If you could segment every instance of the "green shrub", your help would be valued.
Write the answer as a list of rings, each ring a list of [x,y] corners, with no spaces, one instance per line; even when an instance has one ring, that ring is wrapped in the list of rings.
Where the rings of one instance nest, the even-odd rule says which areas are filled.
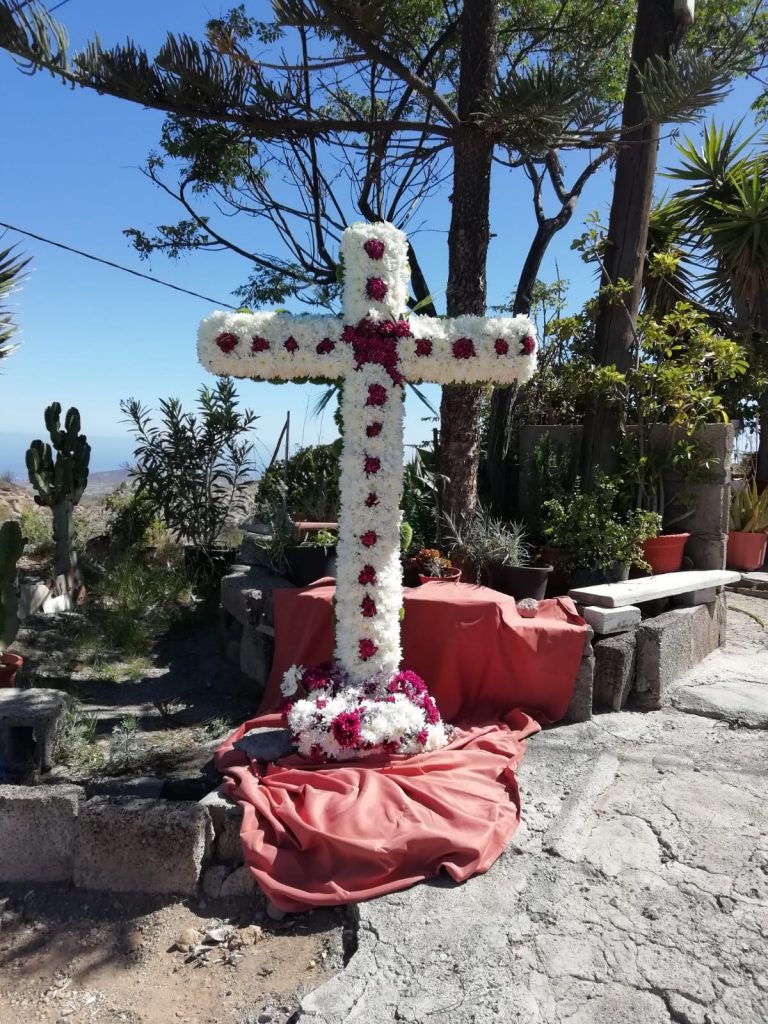
[[[284,501],[292,518],[298,521],[333,522],[338,520],[341,438],[332,443],[306,447],[301,449],[288,459],[287,463],[273,464],[264,474],[257,486],[256,503],[259,508],[270,506],[279,501]]]
[[[139,491],[124,483],[107,497],[104,504],[107,514],[106,529],[113,547],[118,551],[123,552],[134,546],[155,546],[161,539],[164,533],[164,526],[158,509],[154,501],[147,493]]]
[[[53,538],[51,518],[36,505],[25,505],[21,512],[21,524],[22,532],[28,543],[28,551],[33,554],[43,555],[48,554],[53,550]]]

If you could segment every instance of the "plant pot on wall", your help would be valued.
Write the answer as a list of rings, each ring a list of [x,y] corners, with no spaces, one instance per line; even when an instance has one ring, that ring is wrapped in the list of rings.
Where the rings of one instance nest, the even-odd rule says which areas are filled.
[[[419,583],[424,584],[434,582],[442,583],[443,582],[457,582],[461,581],[462,571],[459,567],[453,567],[443,571],[443,575],[439,577],[419,574]]]
[[[517,600],[528,598],[539,600],[544,598],[550,576],[553,572],[553,565],[509,566],[494,564],[490,570],[491,587],[495,590],[513,597]]]
[[[0,655],[0,688],[14,687],[16,684],[16,676],[23,664],[23,657],[9,652],[5,652]]]
[[[727,558],[727,568],[742,571],[753,571],[761,568],[764,564],[768,545],[768,534],[757,532],[730,531],[728,535]]]
[[[685,545],[690,535],[689,533],[677,533],[675,534],[662,534],[654,538],[650,538],[642,542],[643,559],[649,564],[654,575],[679,571],[681,568]]]
[[[336,571],[336,545],[297,545],[286,547],[284,552],[287,565],[289,578],[297,587],[304,587],[324,577],[335,577]]]

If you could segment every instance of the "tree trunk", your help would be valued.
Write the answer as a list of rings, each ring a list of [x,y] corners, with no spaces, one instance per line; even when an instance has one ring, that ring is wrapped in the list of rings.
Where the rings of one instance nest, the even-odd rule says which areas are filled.
[[[661,126],[656,122],[637,128],[647,115],[637,73],[651,57],[669,58],[675,30],[673,0],[639,0],[632,51],[632,64],[627,81],[622,118],[623,129],[616,162],[614,190],[604,257],[603,286],[626,281],[630,287],[619,302],[601,295],[595,333],[594,359],[598,366],[615,365],[620,372],[628,371],[633,363],[634,331],[640,304],[643,272]],[[616,466],[616,452],[623,424],[622,412],[595,405],[586,413],[581,454],[581,475],[587,487],[591,485],[597,466],[610,473]]]
[[[496,0],[465,0],[462,16],[458,113],[462,123],[455,134],[452,212],[448,242],[447,312],[449,317],[469,314],[484,315],[486,302],[486,263],[490,232],[489,219],[490,186],[493,143],[473,121],[474,116],[481,112],[492,93],[497,63],[498,12]],[[444,493],[445,511],[455,517],[464,517],[476,503],[480,429],[480,413],[483,389],[477,386],[455,385],[443,387],[441,406],[440,470],[448,479]]]
[[[768,393],[761,396],[758,406],[759,421],[758,425],[759,439],[756,460],[756,478],[760,487],[768,486]]]

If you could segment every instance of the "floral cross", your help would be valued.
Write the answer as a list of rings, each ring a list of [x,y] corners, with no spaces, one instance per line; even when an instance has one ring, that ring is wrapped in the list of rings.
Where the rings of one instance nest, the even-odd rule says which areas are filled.
[[[447,320],[407,314],[409,273],[407,236],[389,223],[357,223],[344,230],[341,246],[344,273],[343,317],[273,313],[213,313],[200,326],[198,348],[200,360],[211,372],[249,378],[300,381],[319,377],[344,380],[341,408],[344,442],[341,466],[335,650],[336,661],[350,684],[362,685],[372,678],[393,679],[401,662],[400,613],[402,602],[399,514],[403,475],[403,382],[505,383],[528,378],[535,367],[536,344],[532,322],[522,315],[513,318],[465,316]]]

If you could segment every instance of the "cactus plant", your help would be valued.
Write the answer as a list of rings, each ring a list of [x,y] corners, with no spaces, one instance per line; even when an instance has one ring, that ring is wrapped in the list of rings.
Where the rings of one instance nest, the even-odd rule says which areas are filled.
[[[73,575],[76,569],[76,560],[73,547],[73,510],[80,500],[87,485],[91,449],[84,434],[80,433],[80,413],[74,406],[67,411],[63,429],[60,422],[61,406],[57,401],[45,409],[45,423],[51,437],[51,444],[38,440],[32,442],[26,454],[26,463],[30,482],[37,493],[34,500],[38,505],[51,508],[53,517],[54,561],[56,574]],[[53,448],[56,452],[55,462],[53,456]]]
[[[15,638],[18,628],[18,607],[16,587],[16,566],[25,545],[19,524],[13,521],[6,521],[0,527],[0,655],[2,655]]]

